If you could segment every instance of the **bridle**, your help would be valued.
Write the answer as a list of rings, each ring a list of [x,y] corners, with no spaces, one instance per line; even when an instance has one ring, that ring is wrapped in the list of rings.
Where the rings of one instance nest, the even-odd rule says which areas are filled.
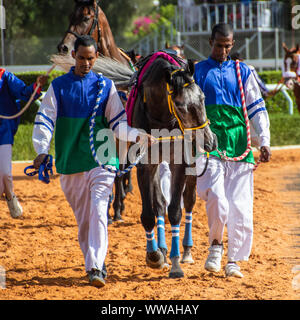
[[[96,8],[93,8],[95,14],[93,20],[91,27],[87,35],[91,36],[97,27],[98,35],[98,42],[97,44],[100,50],[101,47],[101,41],[100,43],[101,35],[101,30],[100,25],[98,20],[99,8],[97,4],[96,3]],[[66,34],[70,33],[71,34],[78,38],[82,35],[78,33],[69,29],[66,32]]]
[[[193,131],[204,128],[211,123],[209,121],[208,119],[202,124],[196,127],[186,128],[183,126],[182,122],[179,117],[175,107],[174,104],[174,102],[172,98],[172,93],[173,95],[174,91],[170,89],[170,85],[167,83],[166,82],[167,87],[168,97],[168,102],[169,110],[171,115],[175,116],[176,119],[179,125],[181,132],[184,134],[185,131]],[[178,72],[180,71],[184,71],[184,69],[175,69],[171,74],[171,80],[173,76],[173,75]],[[191,85],[196,81],[194,80],[190,81],[192,82],[188,82],[183,85],[183,87],[187,87]]]
[[[162,141],[174,141],[180,139],[184,139],[184,135],[186,131],[195,131],[199,129],[204,129],[208,124],[209,126],[210,122],[208,119],[202,124],[198,126],[195,127],[185,128],[176,110],[173,99],[172,100],[172,95],[174,91],[170,89],[170,86],[168,82],[166,82],[166,88],[168,96],[167,101],[168,99],[168,105],[170,114],[175,117],[178,123],[180,129],[183,135],[178,136],[158,137],[157,140]],[[178,72],[180,71],[184,71],[184,69],[175,69],[171,74],[171,78],[172,80],[173,75]],[[192,80],[191,82],[188,82],[183,85],[183,87],[187,87],[191,85],[196,81]],[[144,103],[146,103],[146,96],[144,91]]]

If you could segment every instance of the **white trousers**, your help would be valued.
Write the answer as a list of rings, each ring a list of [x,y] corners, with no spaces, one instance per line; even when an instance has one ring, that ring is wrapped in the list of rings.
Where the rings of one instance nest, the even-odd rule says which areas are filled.
[[[10,144],[3,144],[5,145],[0,145],[0,198],[3,194],[9,199],[11,199],[14,194],[13,192],[13,188],[12,167],[12,145]]]
[[[85,268],[88,272],[93,268],[101,270],[107,253],[108,243],[107,216],[107,211],[109,196],[112,191],[115,175],[99,167],[89,171],[80,173],[60,176],[61,186],[66,198],[70,205],[75,215],[78,226],[78,240],[85,259]]]
[[[233,261],[248,260],[251,251],[253,236],[253,165],[245,162],[239,162],[223,161],[216,157],[210,157],[209,164],[206,173],[201,177],[197,177],[197,191],[200,198],[206,201],[206,210],[208,219],[209,233],[209,245],[215,238],[219,243],[222,242],[225,225],[227,225],[228,241],[228,261]],[[200,174],[203,170],[205,162],[205,158],[201,156],[197,159],[197,174]]]

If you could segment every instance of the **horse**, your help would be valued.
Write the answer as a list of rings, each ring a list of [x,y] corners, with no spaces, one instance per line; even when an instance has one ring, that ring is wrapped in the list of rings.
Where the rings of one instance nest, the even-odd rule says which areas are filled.
[[[74,46],[74,43],[77,37],[81,35],[90,35],[96,41],[99,54],[109,57],[127,65],[131,63],[129,58],[124,51],[118,48],[116,44],[110,27],[108,21],[97,0],[75,0],[75,6],[73,11],[70,16],[70,24],[63,38],[60,42],[57,47],[59,53],[64,54],[70,53]]]
[[[300,113],[300,48],[299,44],[294,48],[289,49],[286,45],[287,44],[283,43],[283,49],[285,50],[285,54],[282,69],[282,77],[283,75],[285,85],[290,89],[293,90],[295,97],[298,110]]]
[[[192,132],[191,139],[195,144],[195,133],[201,130],[204,138],[204,150],[209,152],[215,149],[217,145],[216,136],[211,132],[206,116],[204,101],[204,95],[200,88],[195,84],[193,79],[194,65],[190,60],[187,64],[182,60],[163,52],[158,52],[154,61],[151,54],[148,62],[142,61],[141,71],[147,65],[148,69],[139,75],[140,86],[136,88],[137,94],[132,115],[132,126],[144,130],[149,133],[154,129],[166,129],[170,132],[178,129],[183,135],[186,130]],[[160,223],[161,219],[165,215],[166,201],[162,193],[158,168],[158,163],[152,163],[148,154],[148,162],[137,164],[137,178],[142,201],[141,221],[145,231],[147,240],[146,261],[148,267],[162,269],[166,264],[166,258],[167,250],[164,237],[159,229],[163,229]],[[164,159],[163,147],[164,139],[159,143],[159,162],[165,160],[169,161],[171,173],[171,199],[167,210],[172,232],[172,242],[170,254],[172,265],[169,275],[170,278],[183,278],[184,273],[179,264],[180,255],[179,244],[179,232],[182,214],[181,203],[181,197],[183,193],[185,211],[191,213],[196,200],[195,192],[196,176],[185,174],[188,165],[182,153],[179,164],[175,163],[176,143],[176,136],[170,137],[170,159]],[[191,239],[191,229],[185,232],[185,239],[184,249],[189,249],[189,243]],[[157,217],[158,241],[156,241],[153,233]],[[177,64],[172,63],[175,59]],[[148,65],[150,60],[152,64]]]

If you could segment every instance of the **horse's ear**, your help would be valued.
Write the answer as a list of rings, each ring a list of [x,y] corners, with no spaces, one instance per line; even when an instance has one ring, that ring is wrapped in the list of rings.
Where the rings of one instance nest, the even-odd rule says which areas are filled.
[[[165,47],[167,50],[170,46],[169,47],[169,42],[167,40],[165,43]]]
[[[194,74],[195,68],[193,60],[189,59],[188,60],[188,69],[192,76]]]

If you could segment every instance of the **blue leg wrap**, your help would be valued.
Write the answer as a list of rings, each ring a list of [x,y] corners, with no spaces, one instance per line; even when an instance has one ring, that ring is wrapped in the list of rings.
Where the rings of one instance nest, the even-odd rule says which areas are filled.
[[[183,245],[186,246],[193,246],[192,233],[192,215],[191,211],[190,213],[187,212],[185,216],[185,232],[183,240]]]
[[[164,217],[160,216],[157,220],[157,235],[158,247],[161,248],[167,249],[167,247],[165,237],[165,221]]]
[[[150,232],[146,232],[147,246],[147,252],[153,252],[157,251],[158,248],[157,243],[155,239],[154,231],[153,230]]]
[[[179,242],[179,235],[180,225],[172,225],[171,229],[172,231],[172,243],[170,255],[170,258],[176,257],[180,257]]]

